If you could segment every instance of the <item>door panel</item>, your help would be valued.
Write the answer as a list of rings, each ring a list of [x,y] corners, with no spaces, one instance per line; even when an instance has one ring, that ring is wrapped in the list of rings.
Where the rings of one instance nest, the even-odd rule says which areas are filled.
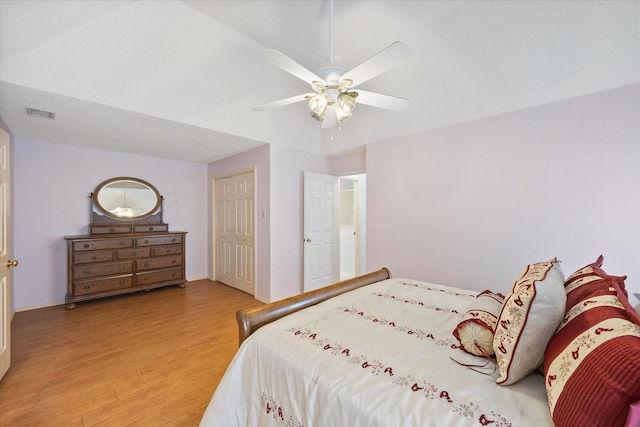
[[[12,268],[8,268],[10,265],[10,249],[11,245],[10,224],[10,158],[9,154],[10,144],[10,136],[5,130],[0,128],[0,379],[10,367],[10,324],[11,318],[10,307],[10,294],[11,274]]]
[[[339,265],[338,202],[338,178],[334,176],[312,172],[304,172],[304,291],[316,289],[339,281]]]
[[[222,206],[216,210],[216,246],[217,250],[216,263],[216,280],[237,288],[251,294],[255,293],[255,257],[254,253],[255,241],[255,208],[254,173],[250,172],[240,175],[216,180],[216,206]]]
[[[231,229],[231,183],[227,181],[221,181],[215,180],[216,196],[216,233],[215,237],[216,247],[216,280],[231,285],[232,281],[232,269],[231,262],[232,258],[231,249],[234,237],[230,231]]]

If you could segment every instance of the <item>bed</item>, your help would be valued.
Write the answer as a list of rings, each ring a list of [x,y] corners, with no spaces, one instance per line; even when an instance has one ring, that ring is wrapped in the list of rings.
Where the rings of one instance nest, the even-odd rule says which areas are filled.
[[[387,268],[252,310],[237,312],[240,347],[214,394],[201,421],[201,426],[482,426],[553,426],[543,370],[540,361],[534,362],[539,369],[527,369],[523,376],[505,386],[504,372],[497,368],[496,357],[485,353],[478,355],[465,351],[459,338],[451,332],[459,328],[482,293],[404,278],[392,278]],[[514,294],[519,305],[523,295],[515,295],[512,289],[505,302]],[[499,329],[500,313],[496,313],[495,329]],[[547,271],[537,283],[553,275]],[[640,394],[640,379],[635,382]],[[505,343],[496,341],[496,347]]]

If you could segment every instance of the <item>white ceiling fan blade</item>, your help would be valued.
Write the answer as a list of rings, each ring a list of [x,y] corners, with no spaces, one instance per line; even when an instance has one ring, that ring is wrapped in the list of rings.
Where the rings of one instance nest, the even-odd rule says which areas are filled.
[[[408,46],[401,42],[396,41],[351,70],[341,76],[341,80],[350,79],[353,83],[350,87],[355,87],[395,67],[404,61],[412,57],[412,52]]]
[[[362,104],[380,108],[395,111],[401,111],[408,107],[411,101],[407,99],[361,90],[355,90],[358,94],[356,101],[358,104]]]
[[[274,65],[312,85],[315,80],[324,84],[325,84],[324,80],[318,76],[279,51],[270,49],[258,53],[258,55],[262,57]]]
[[[275,101],[261,105],[252,107],[252,110],[257,111],[261,111],[280,107],[298,102],[307,100],[309,96],[312,96],[316,94],[302,94],[291,97]]]

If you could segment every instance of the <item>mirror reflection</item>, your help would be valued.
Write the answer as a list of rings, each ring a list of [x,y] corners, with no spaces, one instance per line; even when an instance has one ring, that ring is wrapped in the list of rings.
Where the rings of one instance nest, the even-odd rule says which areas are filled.
[[[113,218],[125,220],[142,218],[151,215],[158,208],[160,201],[160,197],[156,190],[149,184],[143,181],[132,178],[115,178],[117,179],[107,181],[98,187],[94,196],[94,200],[97,206],[108,216]]]

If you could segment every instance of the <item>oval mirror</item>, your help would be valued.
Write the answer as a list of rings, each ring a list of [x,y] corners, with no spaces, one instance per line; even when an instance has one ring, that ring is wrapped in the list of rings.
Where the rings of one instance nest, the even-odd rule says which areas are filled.
[[[161,202],[161,197],[157,190],[150,184],[140,179],[125,177],[108,179],[98,186],[93,194],[93,199],[96,207],[109,217],[121,220],[132,220],[145,218],[153,214],[158,208]]]

